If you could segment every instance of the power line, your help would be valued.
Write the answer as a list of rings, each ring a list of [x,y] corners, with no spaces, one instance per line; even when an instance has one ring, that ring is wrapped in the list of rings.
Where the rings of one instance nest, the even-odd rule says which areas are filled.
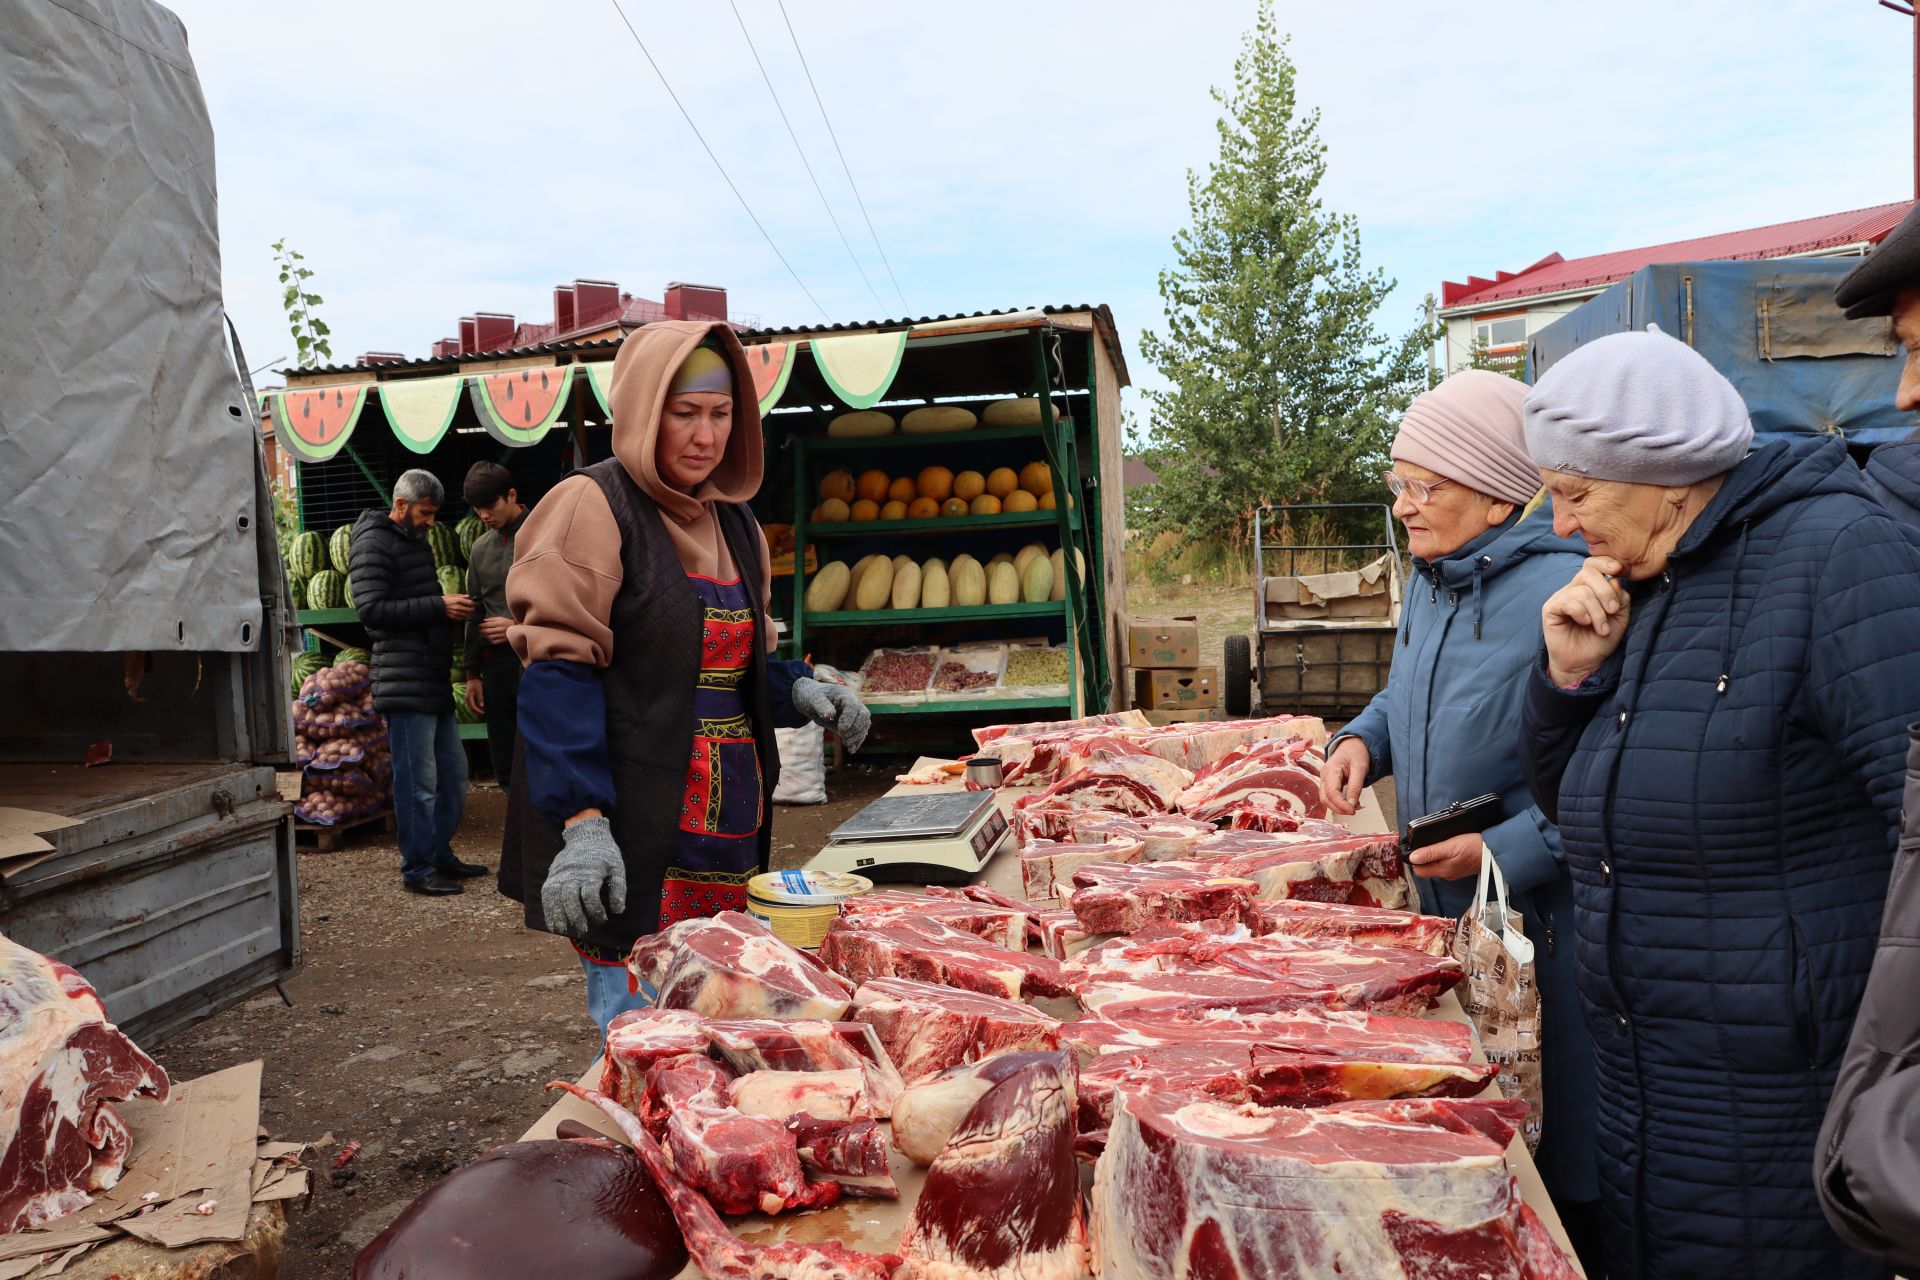
[[[796,284],[826,319],[831,323],[832,317],[807,288],[792,265],[776,244],[695,124],[617,0],[609,0],[612,5],[692,131],[749,217]]]
[[[757,50],[735,0],[728,0],[752,55],[799,156],[834,227],[856,269],[878,307],[884,306],[853,250],[809,162]]]
[[[910,309],[875,229],[834,130],[784,6],[784,0],[776,0],[819,109],[872,238],[904,309]]]

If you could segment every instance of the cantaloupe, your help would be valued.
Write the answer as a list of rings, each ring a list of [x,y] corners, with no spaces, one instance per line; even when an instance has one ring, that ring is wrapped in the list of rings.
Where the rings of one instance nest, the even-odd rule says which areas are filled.
[[[1036,460],[1023,467],[1019,475],[1019,484],[1020,488],[1037,496],[1052,491],[1052,473],[1046,463]]]
[[[1020,577],[1010,562],[993,564],[987,571],[987,604],[1004,605],[1016,603],[1020,600]]]
[[[947,517],[957,517],[969,514],[969,505],[966,500],[956,497],[950,497],[941,504],[941,515]]]
[[[818,489],[819,497],[823,499],[836,499],[844,503],[849,503],[857,497],[854,479],[851,473],[844,469],[838,469],[823,476]]]
[[[840,523],[848,521],[850,517],[850,509],[847,502],[837,497],[832,497],[824,500],[819,506],[819,518],[824,523]]]
[[[1049,597],[1053,576],[1051,561],[1046,555],[1039,555],[1032,558],[1020,573],[1021,599],[1027,603],[1045,602]]]
[[[836,438],[853,438],[883,436],[893,433],[896,425],[891,415],[885,412],[876,410],[861,410],[838,415],[828,423],[828,436]]]
[[[980,418],[987,426],[1027,426],[1038,425],[1041,421],[1041,403],[1036,397],[1022,397],[999,400],[986,405]]]
[[[1057,601],[1066,598],[1066,580],[1064,566],[1064,555],[1062,549],[1055,549],[1049,557],[1052,573],[1052,579],[1048,599]]]
[[[891,607],[895,609],[914,609],[920,607],[923,588],[923,577],[921,567],[911,559],[902,557],[906,562],[895,564],[890,592]]]
[[[923,519],[932,518],[938,515],[940,510],[940,503],[931,497],[917,497],[908,504],[907,516],[912,519]]]
[[[933,465],[920,470],[916,480],[917,491],[920,495],[944,502],[953,495],[953,473],[945,466]]]
[[[880,520],[900,520],[908,518],[908,503],[900,500],[889,500],[881,506],[879,516]]]
[[[870,469],[861,473],[855,483],[855,491],[859,498],[871,500],[877,504],[886,500],[891,481],[886,473],[875,469]]]
[[[986,487],[988,492],[1003,498],[1018,488],[1018,475],[1013,469],[1006,467],[999,467],[992,470],[986,478]]]
[[[839,609],[844,602],[851,585],[851,572],[844,561],[833,561],[822,567],[808,585],[805,596],[805,609],[809,612],[827,612]]]
[[[849,519],[854,522],[869,522],[879,518],[880,507],[875,501],[865,498],[861,498],[854,501],[849,508]]]
[[[946,565],[938,558],[931,558],[921,567],[920,590],[920,608],[947,608],[951,602],[951,592],[949,574]]]
[[[1056,510],[1056,500],[1054,494],[1050,491],[1039,496],[1037,500],[1037,507],[1041,510]]]
[[[1002,564],[1013,564],[1013,556],[1011,553],[1001,552],[992,557],[987,564],[988,568]]]
[[[956,405],[928,405],[908,411],[901,420],[901,431],[907,434],[929,434],[968,430],[976,425],[977,419],[972,410]]]
[[[1010,513],[1027,513],[1037,509],[1038,503],[1036,496],[1024,489],[1017,489],[1003,499],[1003,510]]]
[[[887,499],[909,504],[918,496],[914,476],[902,476],[893,479],[888,487]]]
[[[986,585],[985,573],[979,563],[971,555],[963,555],[955,558],[949,573],[951,604],[957,607],[974,607],[985,603]]]
[[[890,600],[893,575],[893,561],[885,556],[875,556],[863,575],[859,577],[854,589],[854,608],[858,610],[875,610],[885,608]]]
[[[1024,546],[1014,555],[1014,563],[1017,571],[1024,575],[1027,567],[1036,556],[1043,557],[1047,555],[1047,550],[1043,544],[1036,542]]]
[[[858,560],[854,565],[851,572],[849,588],[850,592],[853,584],[857,584],[866,570],[877,557],[873,555],[867,555]]]
[[[972,470],[959,472],[954,478],[953,496],[971,501],[985,491],[985,478],[980,472]]]
[[[970,513],[974,515],[994,515],[1001,514],[1001,503],[999,498],[991,494],[983,493],[973,499],[969,507]]]

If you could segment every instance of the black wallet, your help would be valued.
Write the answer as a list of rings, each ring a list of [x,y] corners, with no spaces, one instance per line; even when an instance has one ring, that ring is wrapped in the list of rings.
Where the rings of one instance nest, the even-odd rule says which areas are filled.
[[[1475,798],[1458,802],[1444,809],[1411,820],[1402,836],[1403,849],[1409,851],[1435,844],[1462,834],[1479,833],[1501,817],[1501,801],[1498,795],[1488,794]]]

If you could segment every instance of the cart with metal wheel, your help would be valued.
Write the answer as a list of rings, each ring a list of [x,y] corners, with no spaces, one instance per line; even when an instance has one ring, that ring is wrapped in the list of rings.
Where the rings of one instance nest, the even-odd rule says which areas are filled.
[[[1399,617],[1403,567],[1390,507],[1377,504],[1303,504],[1260,507],[1255,514],[1253,546],[1255,559],[1253,635],[1229,634],[1223,642],[1222,677],[1225,710],[1233,715],[1294,713],[1315,714],[1330,719],[1351,719],[1387,683]],[[1379,518],[1379,542],[1341,542],[1329,531],[1362,515]],[[1301,608],[1298,595],[1357,583],[1362,593]]]

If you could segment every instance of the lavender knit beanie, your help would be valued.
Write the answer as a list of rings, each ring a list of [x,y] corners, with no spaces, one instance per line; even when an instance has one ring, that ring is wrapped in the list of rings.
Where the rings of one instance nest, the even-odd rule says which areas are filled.
[[[1522,407],[1528,388],[1513,378],[1486,370],[1468,370],[1457,373],[1411,401],[1391,448],[1390,457],[1416,464],[1494,498],[1517,505],[1525,505],[1541,487],[1540,476],[1527,451],[1522,422]]]
[[[1650,325],[1647,331],[1612,334],[1578,348],[1544,373],[1524,401],[1525,439],[1533,460],[1539,467],[1594,479],[1674,486],[1691,484],[1731,470],[1748,453],[1754,433],[1746,406],[1731,382],[1693,349]]]

